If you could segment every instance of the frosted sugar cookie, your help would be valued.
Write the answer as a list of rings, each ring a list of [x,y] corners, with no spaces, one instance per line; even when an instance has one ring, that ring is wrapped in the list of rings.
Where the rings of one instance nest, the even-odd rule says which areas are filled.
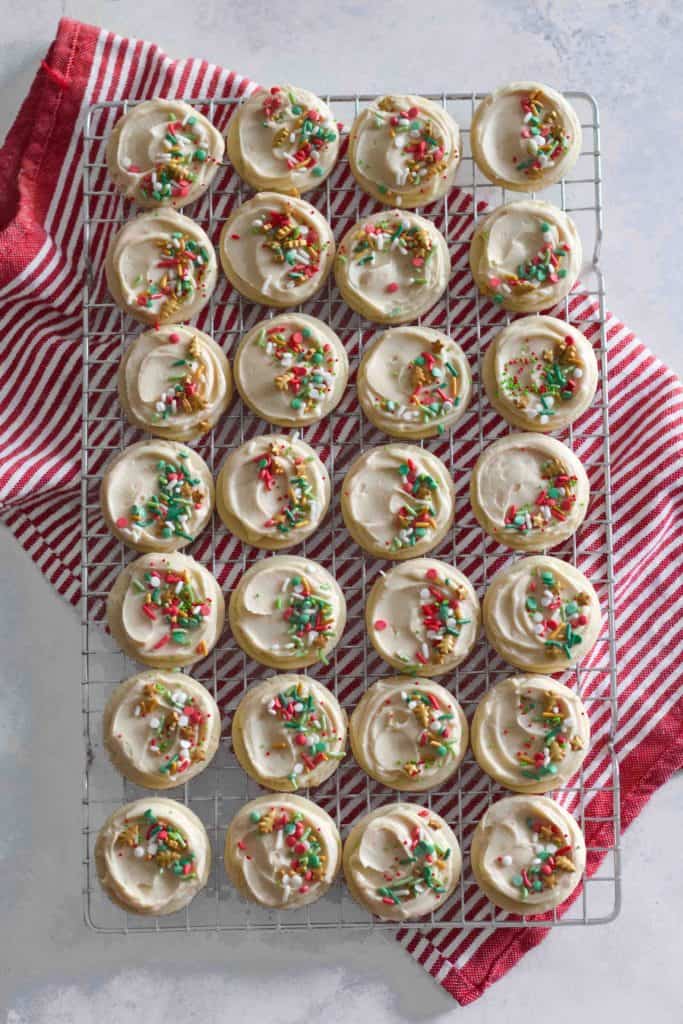
[[[440,787],[456,772],[466,752],[468,741],[468,727],[466,718],[458,702],[444,687],[428,678],[395,676],[375,682],[364,695],[351,716],[350,736],[353,755],[365,772],[384,785],[400,791],[423,791]]]
[[[152,439],[131,445],[114,457],[105,470],[100,491],[100,499],[104,520],[116,537],[137,551],[174,551],[192,542],[207,525],[212,514],[214,489],[210,470],[200,455],[184,445],[159,439]]]
[[[493,578],[486,592],[483,603],[483,622],[488,641],[505,660],[518,668],[532,672],[559,672],[585,657],[594,646],[601,628],[601,614],[598,596],[588,579],[573,565],[548,555],[534,555],[519,560],[499,571]]]
[[[396,669],[425,676],[441,675],[452,670],[470,654],[479,633],[480,621],[479,601],[470,582],[462,573],[443,562],[428,558],[414,558],[398,565],[378,577],[369,594],[366,606],[366,625],[370,640],[380,656]]]
[[[369,320],[385,323],[404,323],[417,319],[437,302],[447,286],[450,269],[450,260],[446,240],[432,222],[409,211],[389,210],[363,219],[351,228],[342,239],[335,262],[335,279],[343,299],[353,309]]]
[[[351,128],[348,150],[350,167],[360,187],[378,201],[391,206],[410,208],[426,205],[446,194],[453,182],[461,157],[459,128],[443,106],[422,97],[409,95],[386,95],[375,100],[358,114]]]
[[[128,656],[155,668],[173,668],[192,664],[204,658],[215,645],[223,628],[224,618],[224,600],[219,585],[211,573],[191,557],[177,552],[165,555],[157,553],[144,555],[129,564],[119,575],[107,599],[106,613],[108,626],[113,636]]]
[[[346,715],[330,689],[306,676],[291,674],[274,676],[247,690],[234,715],[232,726],[232,742],[237,759],[244,770],[261,785],[273,790],[292,792],[301,788],[318,786],[334,773],[345,754],[347,725]]]
[[[224,272],[233,286],[251,301],[274,307],[287,308],[307,301],[322,287],[332,267],[335,245],[330,226],[316,208],[302,199],[286,198],[275,192],[262,192],[236,208],[227,219],[221,232],[219,250]]]
[[[597,360],[591,343],[582,333],[566,322],[549,316],[529,316],[512,321],[487,347],[482,366],[482,375],[488,398],[496,410],[518,429],[545,432],[562,430],[576,420],[591,405],[598,383]]]
[[[187,807],[173,800],[155,796],[144,798],[122,806],[109,817],[99,833],[95,847],[95,863],[100,883],[112,901],[128,912],[158,916],[174,913],[187,905],[207,883],[211,864],[211,847],[206,830],[197,815]]]
[[[242,577],[232,593],[229,606],[229,620],[235,641],[250,657],[273,668],[294,669],[308,666],[319,660],[324,662],[341,638],[346,620],[346,603],[339,585],[321,565],[309,559],[288,555],[277,555],[258,561]]]
[[[209,763],[217,750],[221,731],[221,718],[215,701],[206,688],[190,677],[178,672],[148,671],[135,676],[121,683],[107,702],[103,716],[103,732],[104,744],[115,767],[130,781],[150,789],[161,790],[177,786],[197,776]]]
[[[402,921],[420,918],[436,910],[446,902],[458,883],[461,869],[461,852],[455,835],[446,822],[436,813],[411,803],[397,803],[384,806],[364,816],[352,829],[344,845],[343,867],[346,883],[354,899],[376,916],[387,920]]]
[[[341,490],[341,509],[345,524],[354,541],[377,558],[404,559],[425,554],[444,538],[453,522],[455,507],[454,487],[450,474],[442,461],[424,449],[411,445],[395,443],[368,449],[355,460],[344,479]]]
[[[296,312],[290,312],[262,321],[241,338],[234,360],[235,383],[244,402],[262,419],[282,427],[301,427],[317,421],[328,415],[341,400],[348,380],[348,358],[343,345],[331,328],[318,319]]]
[[[374,426],[390,435],[408,440],[428,438],[442,434],[460,420],[470,402],[472,387],[471,371],[466,357],[459,345],[442,333],[430,328],[414,325],[393,327],[378,335],[364,353],[357,375],[358,398],[364,413]]]
[[[311,447],[299,439],[270,433],[253,438],[229,453],[217,479],[217,508],[222,520],[228,529],[243,541],[256,547],[277,550],[299,544],[316,530],[325,516],[329,505],[331,488],[327,470]]]
[[[133,199],[140,207],[152,208],[167,205],[178,208],[192,202],[204,193],[209,186],[223,157],[225,147],[222,136],[207,118],[182,101],[157,98],[136,104],[118,121],[109,139],[106,156],[109,172],[117,187],[126,198]]]
[[[545,675],[513,675],[499,682],[488,691],[478,706],[472,723],[471,738],[473,752],[482,770],[506,788],[522,793],[543,793],[564,785],[579,769],[588,751],[590,740],[590,725],[587,713],[578,694]]]
[[[579,274],[582,258],[581,242],[575,226],[566,213],[549,203],[539,200],[524,199],[500,206],[477,224],[470,248],[470,265],[476,285],[483,294],[506,309],[527,313],[538,312],[558,303],[569,293]]]
[[[327,892],[338,874],[341,858],[341,842],[337,828],[331,817],[315,803],[300,796],[281,794],[276,799],[271,795],[264,795],[242,806],[231,821],[226,834],[224,861],[227,877],[244,897],[267,907],[294,910],[316,901]]]
[[[542,914],[561,904],[569,897],[581,880],[586,860],[585,842],[582,832],[572,815],[552,799],[541,796],[514,796],[501,799],[489,807],[479,822],[473,835],[471,850],[471,864],[477,882],[490,901],[503,910],[524,915]]]
[[[498,186],[518,191],[538,191],[558,182],[570,172],[580,154],[582,137],[579,119],[574,109],[562,94],[546,86],[532,82],[515,82],[491,93],[477,106],[472,119],[470,138],[473,157],[483,174]]]
[[[155,325],[189,320],[198,314],[208,301],[215,287],[217,274],[216,256],[210,240],[202,228],[189,218],[170,208],[165,208],[142,214],[125,224],[112,239],[106,256],[105,271],[109,291],[118,306],[135,319]]]
[[[477,520],[485,531],[501,543],[516,550],[537,551],[558,545],[575,533],[585,518],[590,494],[589,482],[582,463],[568,447],[554,438],[535,433],[511,433],[483,449],[473,469],[470,484],[470,501]]]
[[[232,378],[227,358],[214,340],[197,329],[182,325],[158,326],[138,336],[123,354],[118,373],[119,398],[126,417],[133,426],[169,440],[194,441],[209,431],[227,409],[232,398]]]
[[[297,195],[315,188],[330,174],[338,158],[339,144],[339,130],[329,106],[311,92],[291,85],[274,85],[269,90],[256,92],[240,105],[231,118],[227,135],[228,156],[239,175],[256,191],[270,191]]]

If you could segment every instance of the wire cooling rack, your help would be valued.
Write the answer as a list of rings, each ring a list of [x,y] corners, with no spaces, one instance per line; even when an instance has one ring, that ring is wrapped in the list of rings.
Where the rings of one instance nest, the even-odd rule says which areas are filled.
[[[593,493],[587,521],[576,536],[552,553],[576,563],[594,581],[608,627],[585,664],[561,678],[582,695],[594,730],[590,755],[573,784],[551,794],[574,813],[587,834],[588,853],[602,860],[562,919],[554,912],[540,919],[512,917],[490,905],[473,881],[468,857],[472,831],[489,802],[505,792],[480,771],[470,752],[445,788],[409,798],[442,814],[457,834],[463,853],[463,876],[453,896],[429,918],[408,926],[375,920],[354,902],[340,881],[317,904],[280,914],[243,901],[229,884],[223,870],[222,850],[227,825],[242,802],[262,792],[237,765],[229,739],[231,715],[247,685],[273,674],[238,651],[226,629],[217,648],[191,671],[217,698],[225,721],[216,759],[197,778],[165,794],[188,804],[204,822],[212,842],[213,863],[209,884],[184,911],[157,919],[129,915],[108,901],[97,881],[92,852],[99,827],[117,805],[150,793],[124,780],[109,763],[101,738],[102,711],[116,684],[143,668],[119,652],[104,630],[104,600],[118,572],[135,555],[110,536],[99,511],[98,490],[106,460],[142,436],[126,424],[117,400],[116,370],[124,349],[143,328],[117,310],[106,290],[102,271],[107,244],[119,226],[139,212],[118,195],[106,171],[105,146],[114,123],[135,101],[99,103],[88,109],[84,130],[84,244],[86,277],[83,324],[82,599],[83,726],[87,754],[83,793],[83,843],[84,907],[87,924],[102,932],[228,931],[326,928],[395,930],[426,927],[432,936],[457,926],[478,928],[594,924],[614,919],[620,905],[619,782],[614,743],[617,724],[617,694],[606,360],[605,287],[600,262],[603,219],[599,113],[595,100],[587,93],[568,93],[583,123],[583,150],[570,176],[541,195],[568,212],[576,223],[584,245],[582,284],[555,312],[588,333],[598,357],[600,383],[592,408],[560,436],[583,459]],[[473,369],[474,395],[471,408],[452,433],[423,444],[446,461],[456,485],[456,523],[445,540],[430,554],[456,565],[470,577],[481,599],[492,574],[515,557],[481,531],[467,501],[469,472],[483,446],[509,429],[489,406],[481,384],[481,360],[486,342],[511,318],[477,293],[466,262],[473,225],[487,208],[521,197],[487,184],[472,161],[468,138],[472,112],[483,94],[445,93],[431,96],[451,113],[462,129],[463,158],[452,193],[425,210],[446,235],[453,263],[448,294],[422,321],[450,333],[465,349]],[[321,561],[340,582],[348,600],[348,626],[327,667],[312,667],[309,672],[332,689],[350,711],[369,684],[392,671],[377,658],[367,640],[363,619],[364,596],[382,566],[349,541],[335,496],[330,515],[318,532],[293,551]],[[325,460],[336,492],[351,461],[363,448],[389,440],[363,419],[355,399],[355,371],[365,345],[379,329],[348,310],[330,280],[320,295],[302,308],[332,325],[347,346],[352,373],[346,395],[331,417],[301,432]],[[359,815],[402,797],[366,777],[348,756],[330,781],[309,794],[333,815],[344,837]],[[230,354],[243,332],[272,312],[242,299],[222,277],[210,303],[196,322]],[[211,527],[186,549],[212,570],[227,593],[249,564],[265,555],[233,540],[215,515]],[[308,198],[327,216],[338,239],[355,220],[379,208],[353,184],[343,153],[337,170]],[[454,672],[438,678],[459,700],[469,718],[488,687],[511,672],[481,637],[471,657]],[[215,477],[228,451],[247,438],[274,430],[236,401],[211,434],[196,445]],[[221,168],[206,196],[183,210],[207,230],[214,243],[230,210],[250,194],[227,164]],[[238,100],[205,98],[188,101],[223,130]],[[347,126],[372,95],[326,96],[340,122]]]

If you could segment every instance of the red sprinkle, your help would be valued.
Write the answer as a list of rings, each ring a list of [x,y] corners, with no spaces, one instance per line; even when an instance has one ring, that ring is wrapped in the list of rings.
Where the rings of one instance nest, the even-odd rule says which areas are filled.
[[[396,282],[392,282],[386,286],[386,291],[389,293],[394,293],[399,290],[399,286]]]
[[[129,523],[127,518],[122,516],[122,517],[117,518],[116,523],[117,528],[123,528],[128,527]]]
[[[386,621],[382,619],[377,619],[374,624],[375,630],[382,631],[386,629],[388,625]]]

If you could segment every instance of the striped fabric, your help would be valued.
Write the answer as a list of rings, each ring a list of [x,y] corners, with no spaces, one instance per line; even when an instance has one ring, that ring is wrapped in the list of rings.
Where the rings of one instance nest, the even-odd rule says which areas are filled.
[[[90,103],[133,96],[237,96],[254,88],[246,79],[199,60],[171,61],[155,46],[63,19],[57,36],[0,154],[0,313],[4,354],[1,371],[0,436],[0,508],[3,520],[61,595],[75,605],[79,600],[80,520],[80,419],[82,294],[81,181],[83,116]],[[616,747],[622,777],[621,824],[627,827],[655,789],[683,764],[680,652],[683,631],[677,621],[683,548],[677,529],[683,520],[682,472],[683,394],[679,381],[613,316],[608,322],[613,507],[617,516],[612,544],[617,574],[616,613],[620,684],[620,719]],[[543,928],[452,930],[445,932],[405,931],[398,940],[459,1003],[470,1003],[548,934]],[[593,741],[584,774],[592,792],[589,847],[610,846],[610,795],[599,790],[609,776],[609,711],[606,706],[592,717]],[[462,193],[461,219],[449,231],[456,282],[467,277],[466,254],[472,223],[470,197]],[[351,614],[351,636],[336,664],[344,672],[343,698],[352,700],[358,654],[354,647],[363,617]],[[355,566],[349,541],[336,552],[340,583],[351,593]],[[342,768],[341,784],[348,814],[353,815],[358,769]],[[105,535],[94,553],[103,564],[94,584],[105,591],[111,582],[105,560],[113,542]],[[221,583],[228,588],[234,583],[235,559],[226,546],[220,551]],[[103,312],[98,357],[117,354],[119,341],[105,337],[112,326]],[[571,300],[574,322],[592,314],[590,299],[577,293]],[[604,567],[604,552],[596,548],[582,567],[591,575]],[[476,575],[476,553],[468,558],[466,533],[459,568]],[[584,448],[576,448],[588,464],[596,446],[588,430]],[[111,385],[112,369],[97,370],[97,386]],[[221,678],[230,679],[230,651],[220,658]],[[342,310],[332,324],[343,335],[350,322]],[[325,561],[330,550],[316,549],[314,537],[306,553]],[[474,911],[481,898],[474,888],[465,897]],[[589,875],[598,870],[600,853],[589,855]],[[490,437],[504,428],[491,412]],[[230,422],[225,423],[218,441],[229,442]],[[493,332],[498,321],[494,310],[484,329]],[[227,684],[221,698],[229,705],[235,697]],[[342,417],[336,434],[335,441],[345,440]],[[200,560],[207,550],[199,541],[194,551]],[[428,321],[438,327],[438,307]],[[592,508],[599,515],[599,497]]]

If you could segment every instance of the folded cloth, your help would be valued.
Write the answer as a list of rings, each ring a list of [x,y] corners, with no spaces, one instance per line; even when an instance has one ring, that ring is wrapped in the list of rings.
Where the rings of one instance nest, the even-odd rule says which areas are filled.
[[[155,45],[64,19],[0,154],[0,315],[3,343],[0,416],[0,510],[4,522],[61,595],[74,604],[79,602],[82,268],[82,131],[86,110],[93,102],[135,97],[236,97],[255,88],[247,79],[197,59],[172,61]],[[611,491],[615,518],[613,552],[617,578],[615,610],[619,664],[620,717],[615,746],[621,770],[621,824],[628,827],[651,795],[683,762],[683,745],[680,653],[683,629],[675,612],[681,603],[679,579],[683,565],[683,498],[682,494],[683,394],[680,382],[611,314],[607,323],[612,464]],[[424,930],[399,932],[398,940],[457,1001],[472,1002],[549,933],[542,928]],[[611,792],[601,788],[612,756],[604,714],[594,725],[594,740],[586,771],[592,794],[585,813],[589,876],[598,869],[605,849],[612,845]],[[461,209],[469,214],[458,226],[454,263],[464,269],[473,220],[470,198],[464,194]],[[594,306],[580,292],[572,297],[572,319],[590,318]],[[593,337],[598,326],[588,321],[586,334]],[[496,330],[496,313],[485,329]],[[348,176],[345,164],[337,173]]]

